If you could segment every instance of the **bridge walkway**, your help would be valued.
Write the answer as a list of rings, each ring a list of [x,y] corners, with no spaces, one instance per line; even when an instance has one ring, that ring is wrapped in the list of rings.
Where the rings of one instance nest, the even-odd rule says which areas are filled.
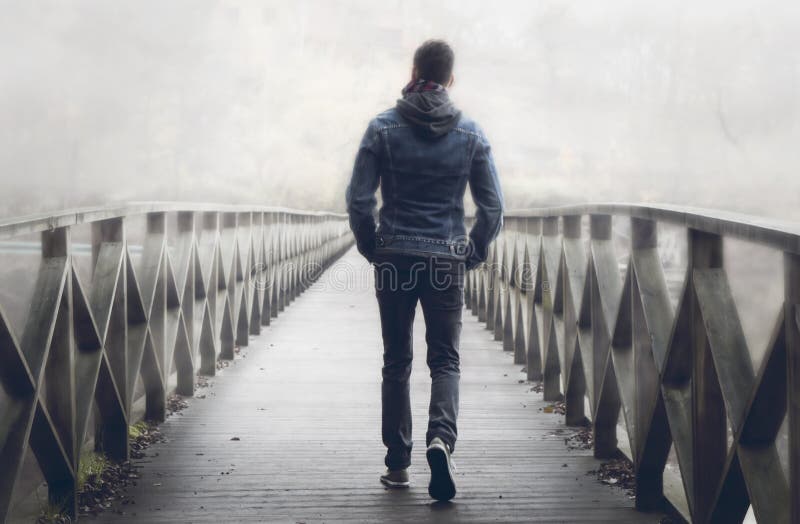
[[[427,496],[427,466],[423,452],[429,383],[424,357],[424,327],[421,314],[417,315],[412,393],[415,445],[412,468],[412,488],[401,491],[385,490],[378,482],[384,452],[380,439],[380,331],[370,269],[353,248],[267,328],[253,338],[229,366],[210,379],[208,387],[197,389],[187,408],[167,419],[160,427],[166,440],[147,449],[145,458],[134,460],[141,479],[128,491],[133,502],[96,516],[94,522],[331,522],[336,521],[393,522],[658,522],[661,516],[634,511],[633,502],[622,490],[603,485],[587,472],[600,467],[591,450],[568,449],[564,441],[575,430],[565,427],[563,416],[545,411],[548,405],[526,380],[521,368],[475,317],[465,310],[462,338],[462,379],[460,437],[455,455],[459,496],[451,503],[435,503]]]

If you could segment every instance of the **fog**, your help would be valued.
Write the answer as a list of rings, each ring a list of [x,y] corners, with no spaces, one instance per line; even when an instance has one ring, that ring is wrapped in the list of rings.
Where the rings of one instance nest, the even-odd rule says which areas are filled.
[[[655,201],[715,207],[799,219],[800,114],[800,3],[793,1],[529,1],[214,1],[2,0],[0,22],[0,173],[2,184],[1,216],[129,200],[187,200],[284,205],[301,208],[343,209],[343,195],[359,139],[372,115],[392,105],[409,75],[411,56],[418,43],[431,36],[449,39],[456,51],[456,83],[451,94],[460,107],[480,122],[492,143],[509,208],[583,201]]]

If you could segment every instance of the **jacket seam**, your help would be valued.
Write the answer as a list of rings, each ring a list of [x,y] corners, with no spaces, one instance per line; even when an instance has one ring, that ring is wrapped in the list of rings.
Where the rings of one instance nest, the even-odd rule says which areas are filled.
[[[408,125],[402,124],[392,124],[390,125],[385,125],[379,128],[377,132],[383,132],[388,130],[400,128],[404,128],[408,127]]]
[[[398,248],[392,247],[378,247],[375,252],[377,254],[398,254],[407,255],[412,254],[433,255],[464,261],[466,257],[462,254],[457,254],[450,251],[444,251],[428,250],[420,248],[406,248],[402,247]]]
[[[393,194],[397,194],[397,182],[394,169],[392,156],[388,138],[388,130],[393,127],[385,127],[380,130],[381,135],[385,135],[383,140],[385,147],[385,151],[387,159],[387,175],[389,178],[389,183]],[[392,214],[392,224],[396,224],[397,220],[397,209],[395,205]]]
[[[406,124],[395,123],[395,124],[384,125],[378,128],[377,132],[381,132],[393,129],[404,128],[410,127]],[[453,131],[461,132],[461,133],[473,136],[477,138],[482,139],[483,138],[481,134],[461,127],[454,127]]]
[[[472,131],[460,127],[456,127],[452,130],[460,132],[465,134],[474,136],[480,139],[482,137],[479,133]]]
[[[459,242],[456,241],[433,239],[425,237],[421,237],[406,235],[383,235],[393,241],[395,240],[399,240],[416,241],[448,246],[457,244]]]

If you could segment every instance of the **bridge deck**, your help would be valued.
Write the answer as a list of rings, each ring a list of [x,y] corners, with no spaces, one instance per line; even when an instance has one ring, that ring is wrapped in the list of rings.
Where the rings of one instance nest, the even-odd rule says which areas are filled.
[[[427,466],[423,453],[429,382],[424,357],[424,327],[419,314],[414,336],[417,352],[412,379],[415,446],[410,491],[386,491],[377,481],[382,468],[383,449],[380,439],[380,332],[369,267],[352,250],[245,349],[235,362],[211,380],[211,387],[200,389],[187,410],[168,419],[161,427],[167,441],[154,445],[136,465],[141,466],[139,483],[129,491],[135,504],[121,507],[125,514],[103,513],[95,521],[247,521],[278,522],[340,521],[475,522],[505,521],[604,522],[657,522],[660,516],[635,512],[632,501],[619,490],[604,486],[587,473],[600,465],[589,452],[566,449],[563,417],[539,411],[546,405],[540,394],[532,391],[519,367],[473,316],[465,312],[462,340],[462,399],[459,440],[454,458],[458,467],[459,495],[452,504],[433,504],[427,494]],[[350,281],[347,286],[335,285],[346,275]]]

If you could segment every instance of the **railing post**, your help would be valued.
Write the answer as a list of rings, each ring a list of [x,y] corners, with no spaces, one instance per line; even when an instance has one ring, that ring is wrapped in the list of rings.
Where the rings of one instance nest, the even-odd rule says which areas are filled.
[[[565,239],[581,239],[581,233],[582,215],[566,215],[562,218],[563,226],[563,234]]]
[[[44,259],[68,257],[70,253],[70,230],[67,226],[49,231],[45,231],[41,233],[41,244],[42,256]]]
[[[55,319],[42,319],[49,323],[54,321],[49,347],[44,354],[46,358],[41,364],[42,368],[32,370],[36,374],[40,373],[44,375],[40,382],[45,385],[44,394],[37,392],[43,399],[53,420],[43,422],[51,425],[51,429],[60,438],[73,472],[68,471],[63,457],[59,456],[53,443],[39,441],[33,436],[44,429],[36,426],[36,416],[30,442],[48,484],[49,501],[74,518],[77,512],[77,468],[79,460],[78,453],[80,445],[77,441],[75,424],[76,414],[75,379],[74,373],[75,357],[73,307],[74,307],[71,271],[70,228],[63,227],[41,233],[41,242],[43,265],[52,263],[55,271],[63,277],[63,270],[67,270],[60,302],[55,308]],[[23,351],[30,355],[25,343],[30,328],[40,330],[43,326],[26,325],[26,332],[23,338]],[[33,296],[34,303],[53,298]],[[37,307],[32,305],[31,311]]]
[[[303,291],[307,290],[317,278],[317,271],[320,265],[319,254],[319,249],[317,243],[316,230],[318,226],[317,221],[317,217],[306,217],[306,252],[304,264],[301,268],[301,281]]]
[[[514,336],[513,323],[514,321],[513,304],[518,302],[518,293],[519,289],[515,282],[514,275],[516,268],[516,248],[517,234],[514,228],[515,222],[512,218],[507,227],[505,254],[505,260],[503,288],[505,295],[502,329],[503,350],[509,352],[514,352]],[[516,300],[512,300],[512,295],[516,295]]]
[[[174,356],[177,373],[177,381],[176,392],[181,395],[191,396],[194,392],[194,354],[195,342],[194,338],[195,314],[196,271],[195,262],[196,251],[195,240],[195,216],[193,212],[179,212],[177,216],[177,256],[180,264],[179,269],[179,285],[184,286],[178,289],[181,299],[180,315],[178,319],[178,326]]]
[[[252,241],[250,236],[251,232],[252,215],[248,212],[239,212],[236,217],[236,229],[234,246],[232,274],[229,279],[233,284],[233,301],[231,305],[231,310],[233,321],[234,340],[236,345],[243,347],[248,346],[250,327],[250,306],[253,302],[250,286],[250,266]]]
[[[123,218],[116,218],[92,223],[91,231],[92,271],[92,275],[96,273],[98,258],[103,243],[125,243],[123,223]]]
[[[540,274],[542,221],[539,217],[525,219],[526,241],[523,280],[525,287],[528,308],[527,312],[528,326],[526,357],[527,379],[531,381],[542,381],[543,377],[542,370],[542,344],[541,315],[536,312],[537,305],[541,303],[541,283],[538,275]],[[533,236],[533,243],[538,246],[534,260],[530,254],[531,236]]]
[[[285,283],[284,290],[284,307],[288,307],[294,299],[293,272],[293,267],[296,241],[293,215],[285,212],[284,217],[285,245],[284,268]]]
[[[292,303],[298,295],[297,277],[299,260],[302,253],[302,225],[300,219],[297,215],[290,215],[290,224],[291,246],[289,266],[289,277],[290,287],[288,304]]]
[[[564,376],[564,398],[566,414],[565,421],[568,426],[578,426],[586,423],[586,414],[583,400],[586,395],[586,383],[581,375],[582,370],[575,365],[576,352],[581,350],[578,346],[578,309],[583,289],[573,289],[571,278],[573,272],[580,273],[586,268],[585,256],[579,254],[584,250],[581,241],[581,215],[569,215],[563,217],[564,253],[562,274],[564,333],[564,367],[561,371]]]
[[[142,377],[146,395],[146,406],[145,419],[157,421],[164,421],[166,414],[166,390],[165,383],[170,373],[161,370],[168,369],[168,365],[165,361],[166,321],[166,213],[149,213],[147,217],[147,228],[144,254],[145,264],[140,280],[151,287],[153,300],[146,315],[150,334],[142,359],[140,373]],[[148,296],[151,292],[151,288],[142,291]]]
[[[92,223],[92,302],[106,300],[110,295],[114,297],[112,303],[100,304],[108,319],[108,327],[102,342],[109,366],[108,375],[101,369],[98,379],[96,397],[103,400],[97,404],[95,427],[95,437],[96,447],[101,448],[106,455],[115,460],[127,460],[129,455],[128,440],[128,427],[125,408],[124,393],[127,388],[127,327],[126,296],[127,292],[125,264],[125,254],[126,238],[123,218],[116,218]],[[112,380],[116,383],[124,404],[120,405],[113,401],[116,394]],[[101,318],[94,318],[98,323],[106,320]]]
[[[263,242],[261,271],[262,273],[260,285],[262,288],[262,299],[261,322],[261,326],[270,326],[271,318],[276,315],[274,293],[274,244],[272,227],[273,221],[273,214],[268,212],[263,214],[262,221],[262,242]]]
[[[543,218],[542,251],[542,294],[543,338],[544,342],[542,347],[544,355],[543,362],[543,396],[545,401],[557,401],[563,398],[561,392],[558,336],[555,331],[555,321],[556,305],[555,287],[561,251],[561,246],[558,240],[558,230],[559,220],[556,216]]]
[[[199,373],[208,376],[213,376],[216,372],[216,367],[218,340],[216,326],[218,294],[218,273],[220,269],[217,260],[219,229],[219,215],[215,212],[203,212],[202,217],[202,230],[198,245],[200,256],[201,269],[205,286],[205,296],[201,297],[196,295],[196,320],[200,325],[195,327],[199,337],[197,341],[200,358]],[[201,266],[205,262],[206,267]]]
[[[488,300],[488,291],[487,287],[488,277],[488,264],[484,264],[483,266],[475,269],[477,293],[477,313],[478,321],[482,323],[487,322],[489,305]]]
[[[236,329],[235,322],[236,317],[234,311],[236,297],[234,269],[234,248],[237,226],[237,213],[226,212],[222,214],[221,219],[219,240],[220,263],[217,270],[220,274],[219,281],[224,288],[219,289],[219,296],[217,300],[216,334],[220,349],[219,354],[220,359],[230,360],[234,359],[235,333]],[[231,274],[226,274],[226,269],[230,270]]]
[[[278,272],[280,276],[277,290],[279,291],[277,312],[283,312],[288,302],[288,275],[287,271],[288,249],[288,218],[286,213],[278,213],[278,221],[276,225],[278,242],[277,254],[278,262]]]
[[[280,214],[272,211],[268,216],[269,220],[268,234],[269,238],[269,251],[268,253],[269,265],[268,273],[270,274],[268,283],[270,291],[269,296],[271,297],[270,314],[270,318],[276,318],[281,308],[282,280],[280,271],[281,267],[281,236]]]
[[[716,488],[722,473],[726,459],[727,445],[726,415],[722,396],[714,368],[713,359],[707,340],[702,316],[692,282],[689,330],[691,330],[690,342],[693,356],[692,377],[692,400],[693,464],[694,490],[692,514],[695,522],[705,522],[710,516],[713,506]],[[721,268],[723,264],[722,237],[690,228],[688,232],[689,240],[688,266],[692,277],[694,270]]]
[[[512,264],[512,278],[515,294],[515,308],[513,341],[514,359],[514,364],[526,364],[527,354],[527,345],[526,340],[524,303],[527,303],[527,283],[525,279],[525,267],[527,255],[527,221],[518,217],[515,221],[515,233],[514,256]]]
[[[672,324],[671,312],[658,254],[658,225],[654,220],[631,218],[631,262],[633,266],[631,276],[632,308],[631,315],[632,345],[634,362],[635,388],[635,440],[636,508],[642,510],[651,510],[659,508],[663,502],[663,473],[670,443],[667,424],[661,396],[660,377],[654,353],[654,344],[669,335],[660,335],[656,321],[666,319],[666,327]],[[640,295],[649,295],[649,309],[646,309]],[[653,309],[659,296],[663,301],[663,309]],[[657,318],[647,318],[655,311],[661,311]],[[708,378],[716,383],[716,378],[712,369]],[[706,358],[711,359],[710,351],[706,348]],[[725,419],[722,411],[723,434]],[[723,447],[722,456],[724,461],[726,451]],[[711,488],[712,497],[716,485]],[[662,287],[658,287],[655,283],[660,283]]]
[[[498,280],[497,275],[499,261],[498,260],[497,239],[495,239],[489,248],[485,273],[486,283],[486,304],[485,327],[489,331],[494,332],[494,325],[496,317],[496,309]]]
[[[800,524],[800,255],[793,253],[785,253],[784,257],[785,273],[785,284],[784,319],[786,338],[787,370],[787,412],[789,440],[788,444],[789,456],[789,486],[790,514],[791,524]]]
[[[564,368],[562,372],[564,376],[565,400],[565,423],[571,426],[584,425],[586,422],[584,398],[586,394],[586,384],[581,363],[575,360],[581,357],[578,352],[580,351],[578,336],[578,310],[583,292],[583,285],[578,289],[573,289],[572,274],[581,275],[585,269],[586,265],[581,237],[582,229],[582,215],[569,215],[563,217],[563,233],[564,253],[562,275],[564,334]]]
[[[322,217],[316,216],[311,219],[312,222],[309,233],[312,250],[310,262],[311,264],[308,271],[307,282],[307,287],[311,287],[319,278],[325,263],[324,254],[324,244],[320,237],[321,224],[323,224]]]
[[[508,299],[507,274],[506,266],[508,262],[507,250],[506,249],[507,245],[505,231],[502,230],[495,242],[497,248],[495,252],[497,256],[496,259],[496,270],[494,273],[495,288],[493,293],[494,299],[493,333],[495,341],[503,341],[504,330],[503,320],[508,313],[504,310],[504,299]]]
[[[308,217],[300,217],[301,250],[297,264],[296,277],[298,296],[302,294],[306,289],[307,280],[305,276],[308,261],[311,255],[311,244],[309,234],[309,222]]]
[[[284,307],[288,307],[294,299],[294,294],[295,290],[294,283],[294,263],[297,244],[297,240],[295,222],[295,215],[286,212],[285,217],[285,240],[284,273],[285,278],[284,295]]]
[[[465,271],[465,287],[464,291],[465,301],[465,305],[468,311],[475,313],[476,299],[474,279],[476,271]],[[469,231],[471,227],[471,218],[465,218],[465,226],[467,231]]]
[[[264,214],[260,212],[254,213],[251,222],[252,256],[253,266],[247,266],[247,270],[249,275],[248,285],[251,287],[250,292],[252,299],[250,306],[250,312],[249,331],[251,335],[260,335],[264,312],[263,310],[264,302],[263,297],[266,292],[264,288],[266,283],[264,275],[266,261],[264,257]]]
[[[497,278],[496,279],[498,261],[497,242],[496,238],[489,248],[487,262],[485,266],[486,310],[484,321],[485,321],[485,329],[493,332],[495,319]]]
[[[296,289],[296,296],[300,296],[306,289],[306,283],[305,272],[307,268],[307,262],[310,256],[310,244],[308,232],[308,217],[298,217],[299,225],[300,249],[297,259],[295,275]]]
[[[612,217],[608,215],[590,215],[590,233],[592,244],[592,269],[587,276],[591,280],[590,285],[592,348],[594,365],[592,371],[594,388],[593,397],[594,401],[593,412],[594,457],[599,458],[610,458],[618,452],[617,425],[620,408],[620,402],[613,374],[607,371],[612,364],[610,357],[611,335],[615,318],[609,318],[604,308],[599,279],[600,272],[606,277],[609,271],[613,283],[618,283],[617,261],[613,255],[612,238]],[[601,245],[609,249],[601,249]],[[606,293],[610,290],[603,289]]]

